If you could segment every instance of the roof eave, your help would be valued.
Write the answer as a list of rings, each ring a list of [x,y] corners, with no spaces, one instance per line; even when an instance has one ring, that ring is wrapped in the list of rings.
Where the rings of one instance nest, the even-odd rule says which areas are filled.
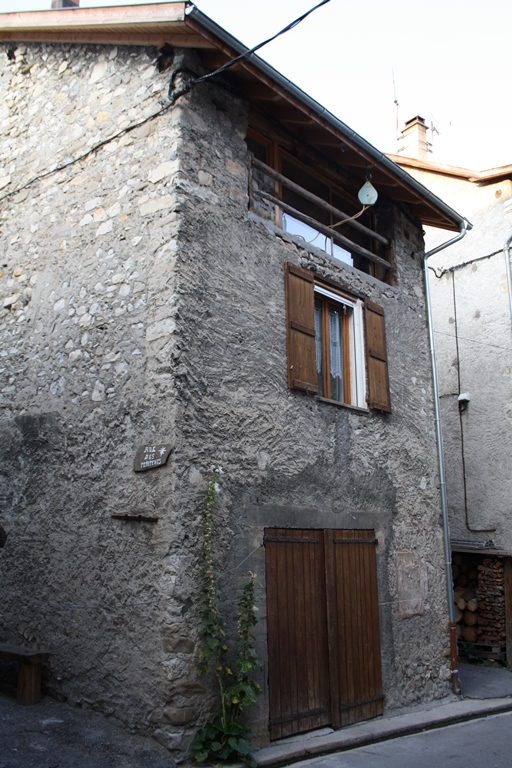
[[[459,231],[467,224],[466,219],[441,200],[380,151],[317,102],[292,82],[255,54],[250,54],[245,61],[268,78],[274,81],[284,93],[301,103],[320,120],[328,124],[346,141],[351,143],[361,154],[380,166],[419,196],[430,203],[432,207],[442,213],[443,223],[429,217],[423,219],[424,224]],[[199,10],[196,6],[192,6],[188,17],[216,37],[223,43],[233,49],[237,55],[248,52],[248,48]]]
[[[239,71],[245,71],[268,85],[285,101],[308,116],[319,128],[333,136],[363,160],[362,166],[378,168],[383,180],[392,191],[390,195],[409,203],[424,224],[459,231],[464,224],[465,219],[443,202],[395,163],[271,66],[264,61],[189,2],[171,2],[137,6],[122,6],[107,8],[84,8],[0,14],[0,41],[101,44],[152,45],[161,46],[165,43],[179,47],[215,48],[228,57],[243,54],[249,54],[239,66]]]

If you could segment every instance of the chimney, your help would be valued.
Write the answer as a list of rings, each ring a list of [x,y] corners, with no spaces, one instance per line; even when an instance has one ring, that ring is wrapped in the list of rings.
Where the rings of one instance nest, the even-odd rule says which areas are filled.
[[[80,4],[80,0],[52,0],[51,8],[54,9],[79,8]]]
[[[427,140],[427,127],[424,118],[418,115],[406,122],[403,130],[399,139],[400,143],[397,153],[402,154],[408,157],[420,160],[427,160],[429,151],[431,151],[429,142]]]

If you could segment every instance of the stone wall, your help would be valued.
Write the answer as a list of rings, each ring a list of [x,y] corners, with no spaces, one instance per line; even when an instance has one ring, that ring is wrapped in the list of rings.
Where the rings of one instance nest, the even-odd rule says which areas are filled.
[[[189,533],[173,497],[175,459],[172,453],[166,468],[135,475],[132,466],[136,449],[148,442],[175,444],[175,314],[181,300],[175,267],[177,242],[180,175],[179,110],[160,114],[170,80],[165,59],[152,50],[36,45],[3,48],[0,81],[0,198],[2,256],[0,287],[1,428],[0,433],[0,522],[8,536],[0,555],[3,602],[0,639],[49,647],[52,662],[45,682],[51,694],[116,715],[135,729],[167,728],[162,740],[171,747],[182,748],[184,722],[194,718],[205,696],[198,700],[195,668],[189,671],[195,639],[185,625],[191,604],[190,588],[182,583],[188,564]],[[133,523],[111,518],[124,514],[158,518],[158,523]]]
[[[217,523],[218,554],[224,568],[228,595],[248,567],[258,574],[260,589],[259,649],[264,665],[261,682],[267,685],[263,527],[375,528],[379,539],[378,558],[385,696],[388,708],[445,695],[448,691],[446,649],[446,607],[432,399],[422,273],[422,242],[420,226],[393,207],[387,212],[395,237],[398,268],[397,287],[388,286],[332,260],[314,248],[305,249],[256,216],[247,214],[247,157],[240,104],[218,87],[194,89],[184,107],[184,146],[188,147],[183,168],[195,189],[184,205],[177,264],[185,293],[176,324],[182,348],[183,375],[177,380],[178,418],[181,429],[180,465],[191,467],[189,476],[177,482],[181,508],[192,516],[199,499],[190,482],[202,477],[203,488],[212,463],[223,466]],[[287,388],[284,264],[287,260],[311,268],[385,307],[393,414],[361,413],[323,403]],[[403,573],[413,569],[422,608],[412,616],[404,616]],[[266,737],[267,702],[263,696],[254,719],[260,741]]]
[[[212,464],[224,467],[215,514],[217,553],[222,580],[230,600],[248,567],[258,574],[260,622],[257,631],[263,688],[267,679],[263,527],[376,528],[384,685],[387,709],[445,695],[448,690],[446,608],[430,376],[422,278],[420,226],[389,204],[387,214],[396,239],[397,287],[390,287],[294,242],[248,212],[245,102],[215,84],[200,85],[169,110],[166,99],[171,66],[180,66],[180,55],[157,55],[154,50],[33,45],[3,47],[0,86],[1,346],[0,523],[8,535],[0,556],[3,603],[0,639],[49,647],[52,659],[45,682],[53,695],[112,714],[134,729],[148,730],[179,755],[213,703],[196,670],[197,608],[201,558],[201,511]],[[389,415],[339,408],[287,390],[284,262],[306,265],[381,304],[385,308],[393,412]],[[133,473],[134,452],[146,443],[173,444],[168,466],[145,473]],[[266,689],[252,715],[259,744],[268,739]],[[405,610],[404,577],[413,572],[415,611]],[[158,518],[158,523],[121,521],[112,514]]]

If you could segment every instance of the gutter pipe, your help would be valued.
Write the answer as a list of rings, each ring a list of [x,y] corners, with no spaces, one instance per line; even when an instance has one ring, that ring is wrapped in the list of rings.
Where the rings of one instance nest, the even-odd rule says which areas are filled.
[[[435,417],[435,425],[440,485],[442,519],[446,582],[448,606],[452,689],[455,694],[460,694],[461,690],[458,674],[458,663],[456,629],[450,541],[446,487],[441,425],[437,377],[437,369],[434,336],[430,285],[429,278],[429,258],[433,255],[459,241],[466,235],[468,228],[468,223],[463,219],[460,224],[460,233],[445,243],[438,246],[425,254],[424,266],[425,290],[431,363]],[[512,235],[508,243],[512,242]]]
[[[503,251],[505,259],[506,269],[507,285],[508,289],[509,307],[511,322],[512,324],[512,282],[510,260],[510,250],[512,243],[512,235],[510,235],[503,247]]]

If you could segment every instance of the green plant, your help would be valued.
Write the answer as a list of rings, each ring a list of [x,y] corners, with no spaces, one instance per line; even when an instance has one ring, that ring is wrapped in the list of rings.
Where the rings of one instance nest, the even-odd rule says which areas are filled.
[[[220,609],[220,601],[213,555],[213,534],[212,515],[220,467],[215,467],[210,478],[203,516],[203,585],[201,615],[202,646],[200,653],[199,675],[205,674],[208,669],[212,669],[218,686],[221,712],[198,731],[192,743],[192,748],[196,762],[203,762],[209,759],[215,762],[242,759],[252,766],[251,752],[253,748],[249,740],[253,734],[251,730],[241,719],[245,708],[254,702],[261,691],[260,687],[252,678],[252,673],[259,665],[251,633],[252,627],[257,623],[255,603],[255,575],[251,572],[241,586],[241,593],[237,601],[237,612],[235,618],[237,638],[233,648],[225,628],[225,622]],[[230,667],[229,659],[234,660]]]

